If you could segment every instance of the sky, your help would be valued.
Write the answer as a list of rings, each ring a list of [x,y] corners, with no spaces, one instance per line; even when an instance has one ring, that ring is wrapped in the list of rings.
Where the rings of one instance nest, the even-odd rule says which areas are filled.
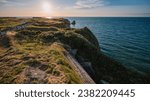
[[[66,16],[83,17],[88,17],[88,16],[92,17],[96,17],[100,16],[105,17],[144,17],[150,17],[150,0],[0,0],[0,15],[1,17],[8,16],[8,17],[12,16],[29,17],[33,16],[44,17]]]

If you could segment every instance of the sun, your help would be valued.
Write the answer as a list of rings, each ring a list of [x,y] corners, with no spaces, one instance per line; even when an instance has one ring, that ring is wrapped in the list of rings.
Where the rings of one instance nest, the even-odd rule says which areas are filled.
[[[49,2],[48,1],[44,1],[42,4],[42,9],[45,14],[51,14],[51,6]]]

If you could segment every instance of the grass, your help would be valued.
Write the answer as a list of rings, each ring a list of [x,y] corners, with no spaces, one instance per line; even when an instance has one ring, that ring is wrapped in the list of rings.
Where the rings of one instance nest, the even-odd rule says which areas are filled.
[[[70,66],[67,60],[66,61],[64,54],[63,56],[63,51],[65,51],[65,49],[60,45],[56,43],[55,43],[50,47],[53,47],[51,48],[56,50],[50,50],[52,51],[50,53],[53,58],[54,58],[53,61],[55,61],[56,64],[59,65],[59,66],[64,72],[68,79],[68,83],[82,83],[82,81],[78,74],[71,68],[74,68]]]
[[[16,60],[21,61],[20,63],[15,65],[11,64],[10,65],[15,69],[8,69],[8,73],[7,74],[2,76],[3,77],[0,81],[6,83],[13,83],[13,82],[17,83],[18,74],[19,76],[24,75],[25,78],[30,78],[29,74],[28,76],[23,74],[23,69],[26,69],[28,67],[32,68],[39,69],[47,74],[47,78],[53,77],[60,78],[64,75],[66,79],[60,82],[69,83],[83,83],[77,72],[73,69],[68,62],[63,54],[64,50],[65,52],[66,50],[63,45],[64,44],[68,42],[72,44],[71,46],[76,43],[77,40],[77,44],[82,44],[82,39],[85,37],[80,36],[72,31],[65,32],[62,28],[67,27],[66,24],[69,21],[62,22],[63,19],[56,19],[50,20],[38,18],[34,18],[33,20],[34,24],[29,26],[25,29],[17,32],[14,36],[10,36],[11,47],[16,50],[12,56],[10,51],[4,58],[4,67],[7,68],[8,62],[5,61],[7,57],[8,61],[17,59]],[[39,81],[30,81],[33,83],[37,83]],[[22,81],[21,78],[18,82]],[[78,39],[79,36],[81,39]],[[22,66],[20,65],[18,64],[22,64]],[[26,68],[22,68],[22,67],[26,67]],[[58,44],[61,43],[63,44]]]
[[[61,78],[62,73],[64,76],[65,74],[66,80],[61,82],[68,83],[82,83],[82,81],[77,73],[72,68],[74,67],[71,67],[63,54],[64,51],[66,51],[63,46],[63,45],[56,42],[56,43],[49,42],[51,43],[49,44],[42,42],[41,44],[40,41],[35,41],[33,36],[33,40],[30,38],[33,34],[36,35],[32,30],[29,34],[28,31],[19,32],[19,34],[21,34],[21,37],[17,34],[15,35],[17,36],[10,36],[13,37],[11,41],[13,41],[13,45],[10,47],[14,47],[20,54],[16,54],[18,52],[14,52],[15,54],[16,55],[8,55],[6,58],[9,60],[15,59],[17,60],[21,60],[21,64],[25,65],[23,67],[29,67],[38,68],[46,73],[47,75],[52,76],[59,78]],[[23,69],[22,66],[19,67],[15,65],[11,64],[12,65],[14,69],[12,70],[13,69],[8,70],[9,72],[5,75],[3,77],[0,81],[2,83],[13,83],[13,82],[17,83],[17,79],[18,75],[19,75],[23,74],[21,73],[24,68]],[[30,81],[33,83],[37,83],[39,81]],[[5,64],[5,65],[8,65],[7,61]],[[29,75],[27,75],[27,78],[31,76]],[[22,37],[24,37],[23,41],[22,38],[21,38]],[[8,68],[6,66],[4,67]],[[19,83],[20,81],[20,80],[18,81]],[[21,74],[19,74],[20,72]]]
[[[4,74],[2,78],[1,80],[0,78],[0,83],[9,84],[9,83],[13,83],[16,78],[17,75],[22,72],[25,67],[24,65],[20,64],[20,65],[13,67],[13,69],[6,71],[8,72]]]
[[[35,26],[31,25],[33,26],[27,26],[27,30],[42,31],[58,31],[58,28],[56,27],[47,27]]]
[[[25,19],[12,17],[1,17],[0,20],[1,25],[0,26],[0,30],[3,30],[7,28],[14,27],[21,24],[21,23],[29,21],[31,19]]]
[[[65,72],[66,76],[67,74],[68,79],[68,83],[71,84],[82,84],[83,82],[80,77],[79,77],[75,71],[69,68],[67,67],[69,66],[61,65],[61,67]]]

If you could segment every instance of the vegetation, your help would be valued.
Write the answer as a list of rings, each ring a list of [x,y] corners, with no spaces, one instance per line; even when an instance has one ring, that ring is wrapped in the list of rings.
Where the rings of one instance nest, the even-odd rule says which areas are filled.
[[[8,28],[14,27],[21,24],[21,23],[31,20],[29,19],[18,18],[12,17],[1,17],[0,20],[0,31],[4,30]]]

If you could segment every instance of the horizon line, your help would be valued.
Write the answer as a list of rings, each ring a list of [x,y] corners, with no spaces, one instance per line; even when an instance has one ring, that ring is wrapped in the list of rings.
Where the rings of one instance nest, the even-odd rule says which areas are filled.
[[[45,18],[49,17],[53,18],[57,17],[55,18],[60,17],[150,17],[150,16],[0,16],[0,18],[5,17],[23,17],[21,18],[30,17],[41,17]]]

